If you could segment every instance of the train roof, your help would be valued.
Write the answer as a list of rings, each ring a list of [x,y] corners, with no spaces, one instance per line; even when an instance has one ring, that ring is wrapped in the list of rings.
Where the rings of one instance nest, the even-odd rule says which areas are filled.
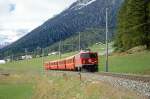
[[[81,50],[79,54],[84,53],[96,53],[98,52],[87,51]]]
[[[98,52],[87,51],[81,50],[80,52],[76,54],[66,58],[54,60],[50,61],[46,61],[45,63],[52,62],[62,61],[68,59],[75,57],[77,55],[84,53],[96,53]]]

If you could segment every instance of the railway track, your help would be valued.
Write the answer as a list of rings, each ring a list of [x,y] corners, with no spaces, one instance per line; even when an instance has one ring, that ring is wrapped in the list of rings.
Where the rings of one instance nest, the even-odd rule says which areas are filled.
[[[95,73],[96,75],[109,76],[119,78],[127,79],[135,81],[138,81],[146,83],[150,83],[150,76],[148,75],[143,75],[145,76],[140,75],[136,75],[132,74],[133,75],[129,74],[125,74],[115,73],[113,73],[99,72],[100,73]]]
[[[128,74],[115,73],[107,72],[109,73],[105,72],[98,72],[94,73],[86,72],[78,72],[64,71],[55,71],[53,72],[62,73],[71,74],[75,75],[80,73],[82,75],[87,75],[85,74],[90,75],[94,75],[92,76],[96,75],[99,76],[97,75],[102,76],[106,76],[118,78],[126,79],[130,80],[137,81],[145,83],[150,83],[150,75],[142,75]]]

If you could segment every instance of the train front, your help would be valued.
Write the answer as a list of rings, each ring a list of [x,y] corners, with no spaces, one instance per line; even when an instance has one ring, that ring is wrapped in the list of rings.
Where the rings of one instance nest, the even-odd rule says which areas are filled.
[[[98,71],[98,54],[96,52],[92,52],[88,51],[90,52],[81,52],[80,55],[81,63],[82,65],[81,70],[83,71],[96,72]]]

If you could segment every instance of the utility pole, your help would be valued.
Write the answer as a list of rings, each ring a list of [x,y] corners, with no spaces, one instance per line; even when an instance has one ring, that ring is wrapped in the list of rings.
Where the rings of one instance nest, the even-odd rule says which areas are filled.
[[[27,59],[27,48],[25,48],[25,59]]]
[[[73,42],[74,38],[72,36],[72,53],[74,49],[74,47],[73,44],[74,46]]]
[[[81,49],[81,42],[80,37],[81,35],[79,31],[79,53]]]
[[[61,60],[61,41],[60,39],[59,46],[59,57]]]
[[[45,73],[44,64],[44,56],[45,52],[44,54],[45,51],[43,47],[42,50],[42,72]]]
[[[105,68],[106,70],[104,71],[108,72],[109,71],[108,62],[108,8],[106,8],[106,64]]]
[[[14,57],[13,59],[14,55],[12,53],[11,58],[12,63],[14,59]]]

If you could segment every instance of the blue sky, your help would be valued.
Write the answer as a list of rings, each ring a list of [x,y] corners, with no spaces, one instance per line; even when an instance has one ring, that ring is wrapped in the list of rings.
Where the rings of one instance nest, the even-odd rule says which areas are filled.
[[[13,42],[20,38],[33,29],[40,25],[48,19],[54,16],[70,6],[72,3],[76,1],[77,0],[0,0],[0,41],[1,41],[0,43],[5,42]]]

